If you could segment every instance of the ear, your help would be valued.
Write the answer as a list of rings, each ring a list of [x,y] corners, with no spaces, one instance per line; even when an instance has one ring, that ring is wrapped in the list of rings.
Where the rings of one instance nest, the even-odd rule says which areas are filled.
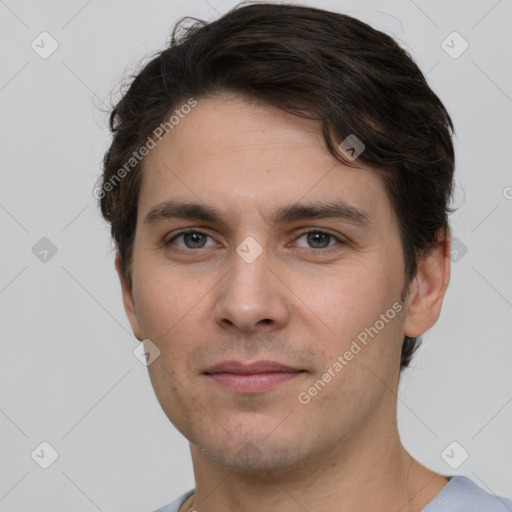
[[[439,317],[444,296],[449,283],[450,275],[450,233],[443,233],[438,236],[438,242],[434,248],[418,262],[418,270],[410,286],[410,291],[406,301],[406,312],[403,327],[403,334],[410,337],[418,337],[433,326]]]
[[[120,254],[118,251],[115,258],[115,266],[121,285],[124,308],[132,328],[134,335],[140,342],[142,339],[140,332],[141,332],[136,313],[136,309],[134,297],[132,289],[123,274],[122,269]]]

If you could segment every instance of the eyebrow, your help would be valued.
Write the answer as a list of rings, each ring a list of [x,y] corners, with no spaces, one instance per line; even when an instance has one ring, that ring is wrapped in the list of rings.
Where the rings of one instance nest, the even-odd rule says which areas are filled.
[[[310,219],[317,219],[328,218],[343,221],[361,227],[370,227],[370,216],[365,212],[350,205],[342,200],[330,201],[332,202],[316,201],[308,204],[296,203],[280,207],[271,213],[270,221],[273,226],[282,223]],[[176,200],[171,200],[158,204],[151,208],[144,220],[144,225],[154,225],[163,221],[177,218],[226,225],[219,211],[212,207],[207,205]]]

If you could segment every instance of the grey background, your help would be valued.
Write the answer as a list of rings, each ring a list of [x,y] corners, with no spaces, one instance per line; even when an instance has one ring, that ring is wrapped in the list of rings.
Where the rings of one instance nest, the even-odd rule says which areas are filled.
[[[107,228],[100,219],[92,192],[109,139],[104,110],[117,94],[122,75],[135,71],[145,55],[162,48],[176,19],[186,14],[212,20],[235,5],[235,1],[197,0],[128,2],[0,0],[0,119],[1,163],[0,216],[2,233],[0,279],[1,342],[0,377],[0,511],[150,511],[170,501],[194,485],[187,443],[169,422],[156,401],[146,369],[132,353],[137,344],[124,313]],[[459,250],[453,256],[452,278],[439,323],[424,336],[424,347],[402,379],[399,396],[399,425],[404,444],[422,463],[444,474],[465,474],[490,492],[512,497],[512,337],[512,177],[509,158],[512,109],[512,85],[510,64],[512,1],[340,1],[309,1],[313,5],[353,15],[398,38],[415,59],[453,116],[457,132],[456,212],[451,219]],[[466,461],[454,470],[440,454],[454,440],[470,454]],[[51,42],[38,36],[45,30],[58,42],[58,49],[45,60],[31,48],[32,40],[48,51]],[[39,444],[45,440],[59,453],[56,461],[45,470],[38,465],[50,452]],[[457,31],[470,46],[455,59],[464,42],[450,33]],[[460,460],[461,448],[448,449],[452,461]]]

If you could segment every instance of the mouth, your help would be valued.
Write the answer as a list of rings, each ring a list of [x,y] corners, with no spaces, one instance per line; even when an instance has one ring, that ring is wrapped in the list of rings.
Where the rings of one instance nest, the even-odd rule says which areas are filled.
[[[238,393],[253,394],[264,393],[280,385],[295,379],[304,374],[306,370],[298,369],[273,361],[259,361],[248,364],[236,361],[226,361],[208,369],[204,373],[212,382],[224,388]]]

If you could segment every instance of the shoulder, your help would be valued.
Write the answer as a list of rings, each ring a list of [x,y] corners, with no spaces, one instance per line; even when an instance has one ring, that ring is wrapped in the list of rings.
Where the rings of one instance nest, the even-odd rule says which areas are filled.
[[[422,512],[512,512],[512,500],[489,493],[477,485],[471,480],[463,476],[454,476],[433,500],[424,508]]]
[[[194,491],[195,490],[190,490],[182,495],[174,501],[154,511],[155,512],[178,512],[180,507],[184,501],[190,497]]]

